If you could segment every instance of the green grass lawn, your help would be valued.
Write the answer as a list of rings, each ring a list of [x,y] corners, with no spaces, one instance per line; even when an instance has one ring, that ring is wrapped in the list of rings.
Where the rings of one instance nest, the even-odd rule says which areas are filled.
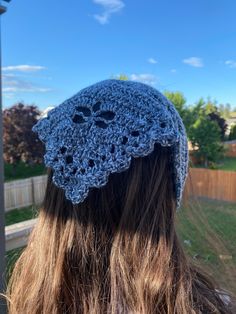
[[[198,265],[220,283],[221,287],[228,289],[236,294],[236,208],[236,204],[225,202],[205,200],[201,200],[194,205],[186,205],[177,212],[177,230],[185,251],[191,260]],[[7,224],[18,222],[27,219],[35,218],[37,215],[37,209],[31,207],[12,211],[6,214],[6,220]],[[10,274],[13,265],[19,255],[23,249],[18,249],[7,252],[7,257],[8,273]],[[226,260],[222,261],[221,254]]]
[[[20,222],[31,219],[36,218],[38,213],[38,209],[37,208],[33,206],[29,206],[24,208],[11,210],[11,211],[6,213],[5,216],[5,224],[6,226]],[[7,272],[7,282],[8,280],[10,275],[13,267],[17,259],[23,250],[25,248],[18,248],[7,252],[6,256]]]
[[[183,207],[177,214],[177,229],[181,240],[188,255],[192,260],[220,283],[221,287],[228,289],[236,293],[236,208],[236,204],[232,203],[209,200],[201,200],[198,204]]]
[[[46,169],[44,165],[45,164],[36,164],[32,166],[28,166],[28,165],[22,162],[20,162],[16,167],[15,174],[13,175],[12,169],[12,165],[10,164],[6,164],[5,162],[4,168],[5,182],[14,180],[28,178],[28,177],[37,176],[41,175],[46,174]]]
[[[6,226],[34,218],[37,216],[37,208],[33,206],[28,206],[30,207],[27,207],[19,209],[15,209],[10,211],[5,214],[5,224]]]
[[[236,171],[236,157],[225,157],[224,160],[223,160],[217,165],[217,169],[231,171]]]
[[[234,171],[236,171],[236,157],[224,157],[224,159],[223,159],[217,163],[214,169],[217,170]],[[205,166],[200,164],[194,165],[194,164],[190,162],[190,166],[192,167],[199,168],[205,168]]]

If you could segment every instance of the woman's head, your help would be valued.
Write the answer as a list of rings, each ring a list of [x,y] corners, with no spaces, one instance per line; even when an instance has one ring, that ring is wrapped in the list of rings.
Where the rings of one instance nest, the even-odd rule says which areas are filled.
[[[164,313],[168,314],[231,313],[221,300],[210,280],[187,261],[178,239],[175,229],[175,218],[178,194],[178,183],[184,182],[184,178],[175,179],[184,172],[176,172],[175,156],[179,155],[180,146],[162,145],[157,141],[148,155],[137,156],[139,150],[135,150],[136,157],[130,158],[129,166],[121,171],[111,172],[103,184],[97,187],[93,187],[94,180],[83,182],[83,176],[78,176],[83,188],[77,193],[77,180],[73,188],[73,180],[65,181],[65,174],[72,170],[64,162],[60,165],[60,158],[66,161],[69,155],[57,155],[58,160],[52,163],[56,169],[48,168],[48,179],[44,200],[39,212],[38,221],[30,236],[28,245],[16,264],[8,288],[8,295],[11,302],[9,313],[89,313],[93,314],[113,313],[132,313],[143,314]],[[52,149],[57,137],[50,141],[49,130],[53,131],[48,124],[49,119],[44,122],[45,133],[41,130],[41,135],[48,140],[46,147],[49,152],[46,159],[53,155]],[[84,177],[88,181],[92,174],[96,175],[96,163],[93,158],[94,165],[89,165],[95,172],[91,171]],[[181,154],[180,166],[186,165],[186,151]],[[112,165],[117,165],[110,152],[105,156]],[[83,110],[83,117],[90,117],[89,112],[79,106],[78,110]],[[84,155],[85,162],[84,167],[86,172],[88,157]],[[54,128],[62,122],[54,119]],[[86,196],[79,204],[71,201],[81,199]],[[88,192],[84,188],[91,182]],[[143,147],[141,140],[136,148]],[[63,165],[62,177],[58,176]],[[103,156],[97,146],[98,155]],[[171,140],[170,134],[164,139]],[[122,168],[122,158],[118,164]],[[135,146],[126,146],[127,150]],[[64,146],[68,147],[68,143],[63,142]],[[74,161],[77,155],[72,156]],[[54,135],[60,136],[56,131]],[[114,147],[119,150],[119,145]],[[65,120],[63,125],[67,126]],[[109,131],[113,130],[111,125]]]
[[[61,214],[66,218],[67,213],[72,211],[83,212],[87,211],[91,214],[85,218],[90,220],[83,223],[90,223],[102,228],[107,224],[113,233],[117,228],[121,228],[128,232],[136,232],[139,225],[146,215],[150,216],[150,225],[155,215],[160,215],[163,210],[168,218],[168,224],[170,224],[169,217],[174,215],[176,208],[174,181],[170,155],[171,151],[169,147],[163,147],[159,144],[155,144],[154,151],[148,156],[141,158],[132,159],[129,169],[123,172],[110,174],[107,184],[99,188],[91,188],[85,200],[78,204],[74,204],[66,198],[64,189],[56,187],[53,181],[53,170],[48,167],[48,180],[43,205],[42,207],[46,209],[45,214],[50,216],[51,210],[55,212],[55,208],[60,208]],[[133,217],[128,218],[128,211]],[[83,222],[83,217],[81,217],[81,224]],[[169,210],[169,215],[166,211]]]
[[[170,148],[157,145],[149,156],[132,160],[130,168],[125,172],[111,174],[107,185],[99,189],[95,188],[90,191],[85,201],[74,205],[66,199],[64,190],[56,186],[52,180],[53,171],[48,168],[48,179],[44,201],[40,210],[37,224],[30,236],[28,245],[17,262],[8,287],[8,295],[11,302],[10,313],[151,313],[185,314],[192,313],[209,313],[228,313],[210,281],[188,263],[180,245],[175,230],[175,218],[176,206],[170,158]]]
[[[64,188],[66,196],[74,205],[84,201],[91,187],[103,187],[107,182],[110,174],[121,172],[128,169],[132,159],[149,155],[153,150],[155,144],[159,144],[165,147],[171,147],[172,168],[177,205],[179,207],[188,169],[188,149],[186,132],[182,121],[173,104],[166,99],[163,95],[153,88],[142,83],[114,80],[106,80],[85,88],[77,94],[49,112],[47,117],[42,119],[33,127],[33,131],[38,133],[39,138],[45,143],[46,151],[44,158],[45,164],[53,169],[53,182],[59,187]]]
[[[163,297],[175,299],[174,293],[165,297],[166,285],[178,284],[179,270],[174,268],[175,261],[171,258],[172,254],[177,255],[179,249],[174,227],[174,220],[176,205],[170,159],[170,148],[156,144],[153,153],[143,158],[133,159],[128,170],[120,173],[111,174],[108,183],[100,189],[92,188],[84,202],[73,205],[71,201],[66,199],[64,190],[56,186],[52,181],[53,171],[48,168],[48,179],[44,201],[39,213],[39,220],[31,235],[28,246],[18,261],[16,268],[21,269],[22,287],[18,284],[13,288],[15,297],[19,298],[19,290],[24,286],[24,291],[21,295],[21,304],[14,304],[25,313],[30,303],[34,302],[34,313],[66,313],[97,313],[119,313],[131,311],[140,311],[145,309],[152,313],[153,307],[158,308],[158,302],[165,303]],[[19,275],[15,269],[13,277]],[[28,282],[34,283],[33,287]]]

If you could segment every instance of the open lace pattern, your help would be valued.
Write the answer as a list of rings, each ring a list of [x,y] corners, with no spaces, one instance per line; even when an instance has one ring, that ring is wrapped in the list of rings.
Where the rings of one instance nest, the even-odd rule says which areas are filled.
[[[90,188],[100,188],[106,184],[110,173],[121,172],[129,168],[132,158],[147,156],[153,151],[155,142],[165,146],[171,146],[173,168],[177,205],[179,207],[181,200],[188,167],[188,149],[186,133],[183,123],[173,104],[155,89],[142,83],[116,80],[106,80],[88,87],[82,90],[74,96],[48,112],[48,116],[39,120],[34,126],[32,130],[38,133],[39,139],[45,143],[46,151],[44,158],[45,166],[53,168],[53,182],[59,187],[64,189],[66,198],[76,204],[82,202],[87,196]]]

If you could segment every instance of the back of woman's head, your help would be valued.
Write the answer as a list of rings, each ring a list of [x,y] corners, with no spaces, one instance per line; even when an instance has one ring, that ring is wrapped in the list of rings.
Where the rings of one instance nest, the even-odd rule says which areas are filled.
[[[112,174],[106,186],[100,189],[92,189],[84,203],[74,205],[66,199],[63,190],[55,186],[52,180],[52,169],[48,170],[48,180],[43,205],[39,212],[38,222],[30,237],[28,245],[17,262],[9,285],[10,313],[148,313],[230,313],[217,294],[211,281],[191,266],[187,261],[177,238],[174,221],[176,209],[170,155],[170,149],[156,145],[152,154],[143,158],[133,159],[130,167],[126,172]]]
[[[166,133],[151,148],[148,154],[138,155],[147,143],[146,139],[140,146],[136,139],[144,128],[142,124],[138,132],[131,134],[135,139],[125,137],[133,146],[126,147],[126,152],[130,152],[132,147],[136,149],[128,167],[124,168],[120,158],[125,149],[122,142],[121,153],[113,164],[115,144],[110,147],[114,152],[101,155],[110,162],[97,170],[99,188],[95,187],[94,172],[95,161],[83,154],[83,161],[88,159],[88,167],[85,172],[85,178],[79,174],[79,187],[90,184],[89,193],[86,189],[78,190],[75,186],[75,176],[66,177],[66,171],[76,171],[69,166],[78,156],[67,155],[64,160],[69,163],[48,168],[48,178],[44,200],[39,212],[37,224],[30,235],[27,246],[16,263],[7,290],[9,313],[40,314],[79,313],[83,314],[124,313],[150,314],[233,313],[221,299],[213,283],[187,260],[179,242],[175,229],[175,220],[176,208],[181,197],[186,167],[186,156],[183,145],[173,130],[166,129]],[[122,171],[111,171],[108,181],[101,181],[101,172],[110,165],[116,166],[118,161]],[[83,111],[83,115],[74,116],[74,121],[83,123],[91,113],[87,108],[79,106],[77,110]],[[51,157],[54,153],[51,139],[47,147],[50,152],[46,160],[49,164],[62,155]],[[109,110],[99,114],[109,120],[113,117]],[[171,147],[171,140],[177,141],[182,152]],[[103,128],[107,128],[104,121],[94,121]],[[154,128],[148,133],[154,138],[156,134]],[[94,112],[101,105],[97,102],[93,107]],[[93,144],[85,142],[84,149],[89,145],[97,145],[93,140]],[[48,132],[48,120],[45,120],[45,128]],[[137,86],[146,91],[147,87]],[[44,138],[48,138],[48,134],[44,134]],[[152,117],[145,112],[145,116]],[[178,128],[182,123],[177,123]],[[82,139],[79,144],[84,144]],[[54,177],[58,171],[58,177]]]

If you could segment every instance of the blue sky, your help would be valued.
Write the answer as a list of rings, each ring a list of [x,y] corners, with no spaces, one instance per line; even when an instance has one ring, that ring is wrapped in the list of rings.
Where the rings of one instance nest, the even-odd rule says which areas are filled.
[[[27,104],[37,104],[41,109],[59,104],[89,84],[123,73],[127,75],[133,80],[139,80],[152,85],[161,91],[167,90],[183,92],[189,104],[193,103],[201,97],[211,97],[221,103],[231,103],[234,108],[236,104],[236,25],[235,20],[236,0],[137,0],[73,0],[69,2],[52,0],[30,1],[23,0],[19,1],[13,0],[8,6],[8,12],[2,16],[2,55],[3,77],[3,106],[7,107],[18,101],[23,101]]]

